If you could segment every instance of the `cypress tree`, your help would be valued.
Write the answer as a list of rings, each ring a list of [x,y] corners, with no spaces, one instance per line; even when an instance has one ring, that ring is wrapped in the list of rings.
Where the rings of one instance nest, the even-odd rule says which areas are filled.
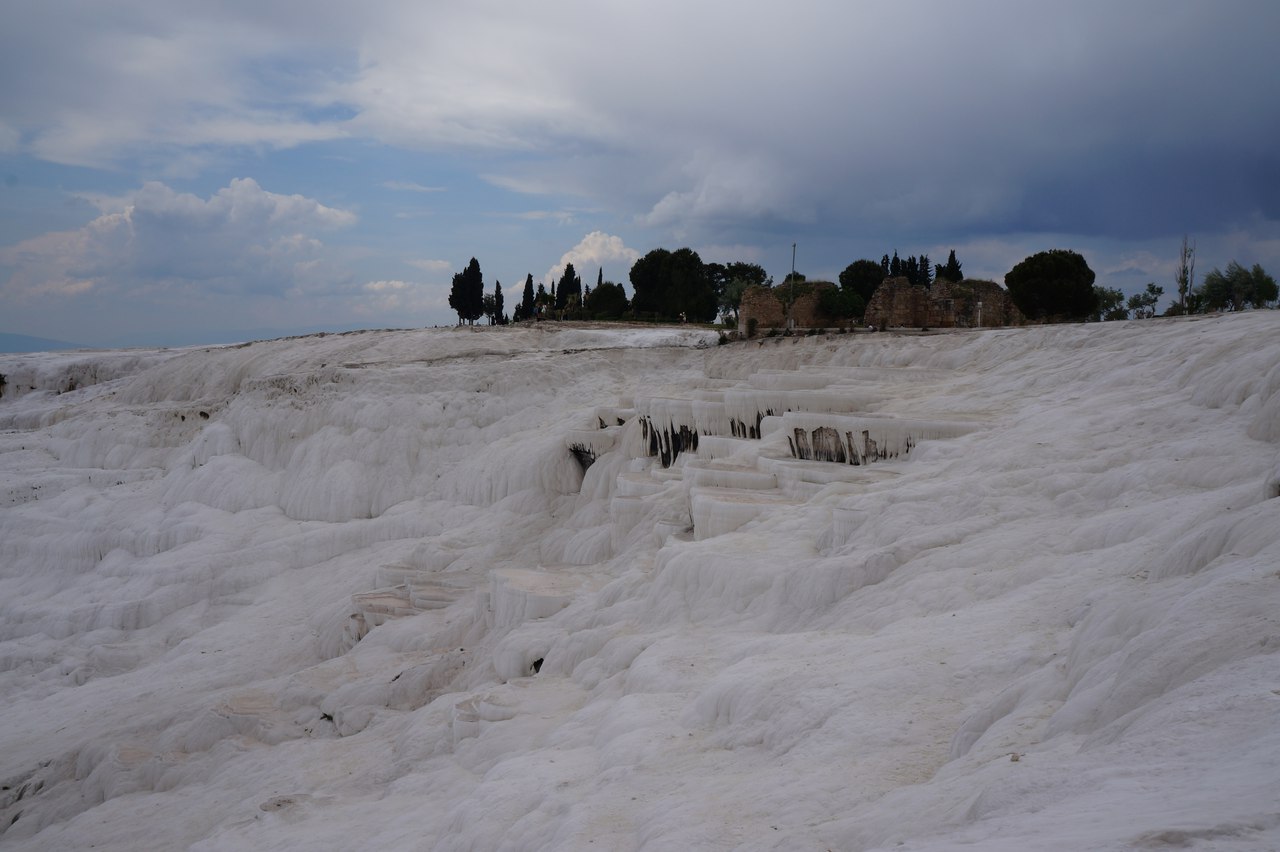
[[[477,259],[473,257],[465,269],[453,277],[450,295],[448,300],[449,306],[457,312],[460,325],[464,322],[471,324],[483,314],[484,299],[482,274]]]
[[[937,277],[945,277],[948,281],[957,282],[963,280],[963,276],[960,263],[957,261],[954,249],[951,249],[946,266],[939,267],[940,271]]]
[[[521,307],[522,316],[526,318],[532,317],[534,312],[535,298],[532,275],[528,274],[526,280],[522,296]]]

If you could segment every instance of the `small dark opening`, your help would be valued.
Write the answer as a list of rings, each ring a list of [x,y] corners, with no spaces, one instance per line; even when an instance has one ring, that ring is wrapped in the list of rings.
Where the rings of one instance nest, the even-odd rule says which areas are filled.
[[[531,665],[532,672],[535,674],[539,673],[544,661],[543,657],[542,658],[535,659]]]

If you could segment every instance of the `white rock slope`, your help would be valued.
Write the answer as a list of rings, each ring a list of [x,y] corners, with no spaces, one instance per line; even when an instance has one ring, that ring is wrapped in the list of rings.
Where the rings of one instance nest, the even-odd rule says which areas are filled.
[[[0,844],[9,849],[848,850],[1280,849],[1280,312],[1221,317],[916,336],[865,334],[717,345],[700,331],[522,328],[335,334],[207,350],[0,356]]]

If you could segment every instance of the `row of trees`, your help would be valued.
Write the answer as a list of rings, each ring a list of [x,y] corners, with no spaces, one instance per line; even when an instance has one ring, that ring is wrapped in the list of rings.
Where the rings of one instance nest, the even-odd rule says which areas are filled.
[[[961,265],[956,258],[955,251],[951,249],[947,263],[931,265],[928,255],[910,256],[904,260],[900,259],[895,249],[892,257],[885,253],[879,264],[879,279],[904,277],[912,284],[918,286],[931,287],[935,280],[943,279],[959,283],[963,278]],[[856,263],[871,263],[871,261],[859,261]]]
[[[1270,307],[1280,296],[1275,279],[1258,264],[1247,270],[1233,260],[1224,272],[1213,268],[1198,287],[1191,284],[1188,275],[1186,287],[1179,287],[1179,298],[1165,310],[1164,316],[1177,316]],[[1156,316],[1158,303],[1165,289],[1150,281],[1143,291],[1129,296],[1126,302],[1123,292],[1115,288],[1095,287],[1098,305],[1091,318],[1095,320],[1106,320],[1142,319]]]
[[[513,318],[518,321],[541,317],[617,319],[628,315],[639,318],[711,322],[720,313],[737,317],[744,291],[753,285],[771,288],[774,280],[757,264],[742,262],[704,264],[697,252],[688,247],[675,250],[654,249],[633,263],[629,277],[635,297],[629,301],[621,284],[605,281],[600,269],[595,288],[585,287],[571,262],[549,292],[529,274]],[[1165,290],[1153,282],[1126,299],[1119,289],[1095,286],[1096,276],[1080,253],[1057,248],[1032,255],[1015,265],[1003,278],[1011,300],[1032,321],[1106,320],[1153,317]],[[1184,239],[1177,275],[1178,299],[1165,315],[1265,307],[1279,299],[1276,281],[1257,264],[1248,270],[1232,260],[1224,272],[1214,268],[1197,287],[1194,283],[1194,247]],[[928,287],[940,280],[963,281],[962,267],[952,249],[946,264],[930,265],[927,254],[900,259],[896,251],[877,262],[866,258],[854,261],[839,274],[839,286],[822,290],[820,309],[833,318],[860,317],[876,289],[887,278],[905,277],[913,284]],[[485,294],[478,260],[472,258],[465,269],[454,275],[449,304],[458,314],[460,323],[472,324],[483,315],[492,324],[508,323],[500,283],[495,282],[493,294]],[[807,284],[798,290],[789,274],[778,293],[785,303],[812,289],[801,274],[795,273],[795,284]]]
[[[482,316],[487,318],[490,325],[505,324],[510,320],[504,312],[504,300],[500,283],[495,281],[494,292],[484,293],[483,278],[478,261],[473,256],[466,268],[453,276],[448,304],[458,315],[460,324],[472,324]]]

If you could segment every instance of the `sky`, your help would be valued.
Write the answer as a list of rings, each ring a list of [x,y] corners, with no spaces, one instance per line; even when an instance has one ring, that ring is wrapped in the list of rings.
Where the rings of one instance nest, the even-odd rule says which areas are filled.
[[[456,321],[446,304],[451,277],[476,256],[489,289],[500,282],[510,306],[528,274],[550,283],[570,261],[589,284],[599,275],[625,284],[632,262],[651,249],[690,246],[706,261],[759,263],[779,281],[795,265],[807,277],[832,279],[856,259],[925,253],[939,263],[954,249],[967,275],[998,280],[1025,256],[1054,247],[1081,252],[1104,285],[1135,293],[1153,280],[1171,294],[1182,237],[1195,241],[1197,276],[1233,261],[1280,271],[1280,106],[1274,96],[1280,9],[1272,2],[889,3],[845,2],[452,3],[373,0],[359,4],[274,0],[202,2],[54,0],[8,4],[0,48],[0,331],[99,345],[177,345],[324,329],[428,326]]]

